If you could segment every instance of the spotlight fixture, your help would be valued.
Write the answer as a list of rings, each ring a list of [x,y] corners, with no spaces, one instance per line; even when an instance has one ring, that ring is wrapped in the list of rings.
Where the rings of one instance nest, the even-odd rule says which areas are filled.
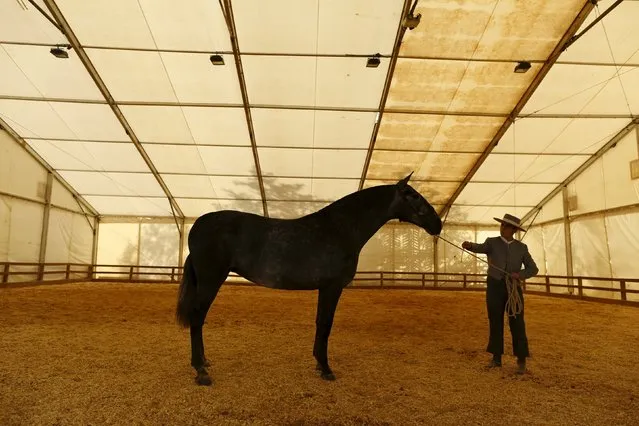
[[[50,53],[54,56],[58,58],[63,58],[65,59],[69,57],[68,52],[63,49],[62,47],[66,47],[64,46],[57,46],[55,47],[50,49]],[[68,50],[71,49],[71,45],[66,46],[67,51]]]
[[[403,27],[412,30],[418,26],[422,15],[418,13],[415,17],[412,12],[411,10],[405,17],[402,23]]]
[[[210,56],[210,60],[213,65],[225,65],[224,60],[222,56],[217,54],[215,54]]]
[[[531,66],[530,62],[524,61],[522,61],[517,64],[514,70],[515,73],[524,73],[528,71],[531,67]]]
[[[371,57],[373,58],[368,58],[367,61],[366,67],[371,68],[376,68],[378,67],[380,63],[380,59],[375,57]]]

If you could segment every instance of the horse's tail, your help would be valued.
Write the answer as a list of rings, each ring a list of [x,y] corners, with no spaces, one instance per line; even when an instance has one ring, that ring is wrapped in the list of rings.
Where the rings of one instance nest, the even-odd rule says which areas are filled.
[[[197,301],[196,277],[193,265],[189,255],[188,255],[185,262],[182,280],[179,287],[176,311],[176,321],[185,328],[190,326],[191,324],[190,320]]]

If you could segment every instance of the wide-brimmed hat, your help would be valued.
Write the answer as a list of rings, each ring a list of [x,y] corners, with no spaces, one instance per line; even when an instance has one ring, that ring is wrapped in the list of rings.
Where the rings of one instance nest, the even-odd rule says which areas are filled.
[[[505,214],[503,218],[504,219],[500,219],[495,217],[494,219],[499,222],[502,223],[513,226],[518,229],[522,231],[526,231],[525,230],[521,225],[521,223],[520,219],[514,216],[509,214]]]

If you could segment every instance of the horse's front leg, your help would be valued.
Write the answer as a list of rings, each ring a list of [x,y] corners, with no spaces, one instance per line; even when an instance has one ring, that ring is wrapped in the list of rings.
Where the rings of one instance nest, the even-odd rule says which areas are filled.
[[[330,334],[337,305],[342,292],[342,286],[332,286],[319,289],[316,322],[316,333],[313,354],[317,362],[317,368],[321,373],[321,377],[326,380],[335,380],[335,376],[328,363],[328,339]]]

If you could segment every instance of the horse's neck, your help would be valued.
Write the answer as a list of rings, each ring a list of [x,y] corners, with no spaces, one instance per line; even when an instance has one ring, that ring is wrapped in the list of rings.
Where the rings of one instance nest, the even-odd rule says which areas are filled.
[[[324,209],[326,214],[330,217],[333,222],[338,222],[343,236],[350,241],[357,250],[360,250],[373,235],[388,221],[392,219],[389,214],[389,208],[394,196],[394,188],[391,186],[379,186],[360,191],[349,195],[341,199]]]

